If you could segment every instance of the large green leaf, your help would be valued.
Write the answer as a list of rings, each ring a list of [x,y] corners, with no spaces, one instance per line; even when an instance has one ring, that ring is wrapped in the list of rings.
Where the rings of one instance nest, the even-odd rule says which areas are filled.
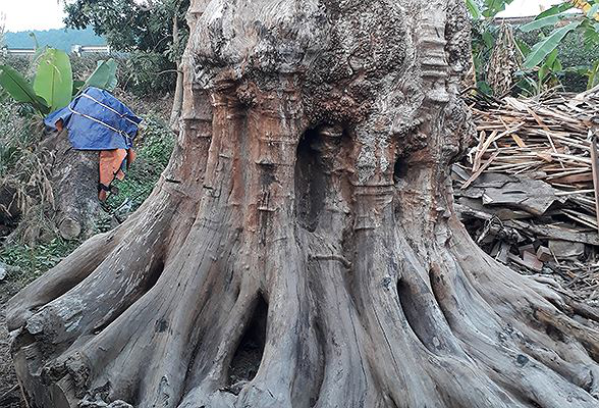
[[[547,37],[533,46],[531,51],[524,62],[524,66],[526,69],[530,69],[541,63],[547,55],[551,53],[568,33],[576,28],[582,22],[574,22],[555,30]]]
[[[41,56],[37,70],[36,77],[34,83],[34,89],[38,95],[43,97],[48,103],[52,111],[65,107],[70,103],[72,96],[73,81],[70,61],[68,56],[64,51],[50,48]]]
[[[551,15],[538,19],[532,21],[519,27],[520,30],[524,32],[528,32],[549,26],[553,26],[563,19],[569,16],[572,13],[564,12],[552,15]]]
[[[515,42],[520,51],[522,55],[528,55],[531,51],[531,49],[528,44],[524,42],[524,41],[518,38],[515,38]]]
[[[544,63],[540,68],[538,72],[538,78],[540,82],[544,82],[548,74],[562,70],[562,66],[558,57],[558,48],[556,48],[548,54]]]
[[[587,17],[591,19],[595,19],[596,14],[599,12],[599,3],[598,5],[597,3],[593,5],[587,13]]]
[[[553,6],[537,15],[535,19],[536,20],[537,20],[553,15],[561,13],[570,9],[574,7],[573,6],[569,1],[562,3]]]
[[[26,79],[18,72],[11,67],[6,65],[0,65],[0,86],[16,101],[20,103],[28,103],[32,105],[43,114],[49,113],[49,108],[45,100],[41,97],[37,95],[30,82]]]
[[[118,82],[117,77],[117,64],[115,60],[111,58],[107,62],[110,68],[108,81],[105,89],[109,91],[113,91],[116,87]]]
[[[483,3],[484,9],[483,13],[482,13],[484,17],[491,18],[495,16],[506,8],[506,6],[511,4],[513,0],[484,0]]]
[[[83,89],[90,87],[94,87],[111,91],[116,87],[117,83],[116,73],[117,65],[115,60],[112,58],[106,61],[99,61],[96,69],[90,76],[86,81],[82,88]]]
[[[477,21],[481,19],[482,15],[478,5],[476,1],[474,0],[466,0],[466,5],[472,17],[472,19]]]
[[[74,80],[73,85],[72,95],[75,97],[77,95],[81,92],[82,88],[85,84],[85,81],[78,80]]]

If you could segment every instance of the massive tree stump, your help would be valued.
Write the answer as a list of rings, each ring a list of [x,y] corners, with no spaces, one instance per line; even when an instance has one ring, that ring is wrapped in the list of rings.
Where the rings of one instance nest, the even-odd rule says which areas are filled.
[[[588,408],[597,405],[598,315],[562,296],[546,286],[496,263],[475,245],[453,212],[449,165],[463,153],[474,130],[456,89],[469,60],[469,26],[462,0],[306,0],[194,1],[190,9],[191,34],[185,58],[185,91],[181,135],[169,166],[147,202],[117,230],[91,238],[59,265],[30,285],[10,302],[8,315],[19,379],[32,407],[179,407],[183,408],[274,407],[505,407]]]

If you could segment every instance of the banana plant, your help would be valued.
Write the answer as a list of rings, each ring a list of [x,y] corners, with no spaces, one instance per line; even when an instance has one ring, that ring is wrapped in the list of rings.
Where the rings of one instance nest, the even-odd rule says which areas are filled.
[[[38,63],[37,71],[33,85],[33,88],[37,95],[45,100],[49,106],[51,111],[57,110],[68,105],[71,101],[73,83],[71,63],[67,54],[63,51],[49,48],[42,54]]]
[[[556,52],[559,45],[568,34],[574,31],[578,31],[582,33],[586,47],[598,47],[598,0],[587,1],[581,0],[570,0],[556,5],[541,13],[531,22],[520,27],[520,31],[527,32],[553,26],[553,31],[533,46],[527,55],[522,67],[527,70],[538,68],[538,76],[546,77],[548,73],[557,69],[562,69],[560,62],[556,58]],[[598,85],[598,59],[588,73],[588,88]],[[579,9],[582,17],[573,21],[572,9]]]
[[[476,74],[476,85],[479,91],[486,94],[493,93],[485,77],[485,68],[488,62],[495,44],[498,33],[498,27],[492,23],[497,14],[504,10],[514,0],[465,0],[467,8],[471,16],[472,28],[472,50],[473,62]]]
[[[10,66],[4,65],[0,65],[0,84],[5,91],[17,102],[31,105],[40,113],[44,115],[50,112],[50,107],[45,99],[37,94],[33,87],[33,85],[18,72]]]
[[[33,83],[20,73],[8,65],[0,65],[0,85],[16,102],[32,106],[37,112],[44,116],[51,112],[62,108],[66,106],[85,89],[90,86],[111,91],[116,87],[117,83],[116,75],[117,65],[113,58],[106,61],[99,61],[96,70],[83,82],[73,81],[72,69],[69,57],[64,51],[46,47],[36,60],[38,65]]]
[[[117,85],[117,62],[112,58],[106,61],[98,61],[97,67],[93,73],[82,83],[80,88],[75,87],[75,96],[79,95],[84,90],[89,87],[94,87],[110,91],[114,90]]]
[[[555,51],[562,40],[566,35],[577,28],[582,22],[573,22],[562,27],[555,29],[550,35],[539,42],[532,47],[531,51],[526,58],[523,65],[525,69],[531,69],[539,65],[552,53]]]

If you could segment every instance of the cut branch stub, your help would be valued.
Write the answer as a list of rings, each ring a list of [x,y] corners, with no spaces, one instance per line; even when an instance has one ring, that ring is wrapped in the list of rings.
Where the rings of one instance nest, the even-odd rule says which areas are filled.
[[[189,17],[191,32],[184,60],[182,130],[170,164],[149,200],[117,230],[89,242],[11,301],[8,322],[16,337],[14,352],[21,383],[32,407],[98,407],[125,402],[137,407],[308,407],[502,407],[587,408],[597,403],[597,323],[584,316],[565,315],[560,309],[566,303],[551,290],[496,263],[476,247],[454,215],[448,166],[463,152],[474,129],[458,96],[457,86],[470,61],[468,19],[462,0],[410,1],[197,1],[192,2]],[[91,250],[103,251],[103,255],[84,259]]]

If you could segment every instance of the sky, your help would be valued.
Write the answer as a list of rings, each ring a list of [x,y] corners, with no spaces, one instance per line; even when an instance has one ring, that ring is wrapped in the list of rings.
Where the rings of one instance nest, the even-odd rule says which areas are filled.
[[[0,14],[4,14],[4,20],[6,31],[43,30],[63,27],[63,2],[58,0],[0,0]],[[505,17],[535,15],[541,11],[541,7],[546,8],[561,1],[559,0],[514,0],[512,4],[503,12],[499,15]]]
[[[536,15],[550,7],[555,4],[562,3],[565,1],[563,0],[514,0],[504,11],[498,14],[498,17],[507,17],[528,16],[532,16]]]
[[[60,28],[64,26],[62,20],[64,16],[63,10],[64,4],[56,0],[0,0],[0,14],[4,14],[4,23],[6,31],[46,30],[47,29]]]

